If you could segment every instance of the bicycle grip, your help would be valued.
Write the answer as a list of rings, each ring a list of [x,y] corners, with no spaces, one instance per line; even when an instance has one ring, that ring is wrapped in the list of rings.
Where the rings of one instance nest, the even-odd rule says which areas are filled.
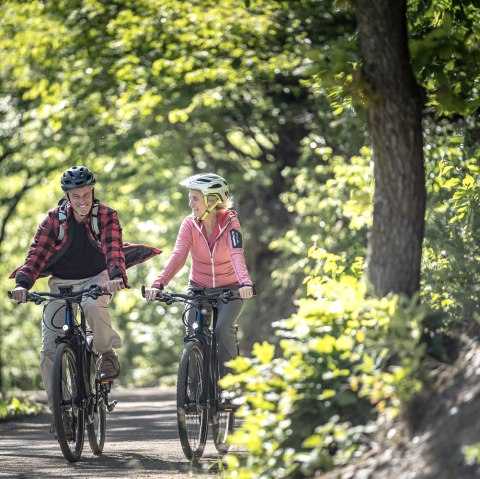
[[[9,299],[13,299],[12,291],[7,291],[7,295]],[[28,295],[27,296],[28,298]]]
[[[8,298],[14,300],[13,296],[11,291],[7,291],[7,294]],[[20,304],[23,302],[21,301],[17,301],[18,304]],[[29,297],[27,293],[27,299],[28,301],[28,297]]]

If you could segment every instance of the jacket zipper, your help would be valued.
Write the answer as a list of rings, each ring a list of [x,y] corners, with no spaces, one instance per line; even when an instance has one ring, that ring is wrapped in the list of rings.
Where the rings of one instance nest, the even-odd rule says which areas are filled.
[[[218,241],[227,227],[228,227],[231,222],[231,218],[230,218],[226,225],[221,229],[214,243],[212,250],[210,250],[210,247],[207,239],[203,233],[201,228],[198,226],[196,222],[194,222],[195,225],[204,239],[205,241],[210,254],[211,263],[212,271],[212,287],[215,288],[216,286],[215,275],[214,256],[214,252]]]

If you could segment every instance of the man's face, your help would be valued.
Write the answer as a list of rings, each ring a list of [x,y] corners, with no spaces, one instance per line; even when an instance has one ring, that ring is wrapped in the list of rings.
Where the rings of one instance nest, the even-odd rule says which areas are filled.
[[[82,216],[88,215],[92,207],[93,201],[93,186],[89,185],[81,187],[72,189],[67,192],[67,195],[71,204],[73,208],[76,213]]]

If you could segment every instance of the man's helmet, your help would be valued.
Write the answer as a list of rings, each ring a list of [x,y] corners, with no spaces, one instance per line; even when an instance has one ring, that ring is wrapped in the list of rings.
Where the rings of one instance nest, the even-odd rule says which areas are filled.
[[[94,185],[96,181],[95,175],[87,168],[83,166],[73,166],[65,171],[62,176],[61,181],[61,186],[64,191],[70,190],[76,188],[82,187],[88,185]]]
[[[179,184],[190,189],[200,190],[204,196],[212,194],[219,196],[222,202],[226,201],[228,199],[229,195],[228,183],[224,178],[218,175],[210,173],[205,173],[192,176],[181,182]]]

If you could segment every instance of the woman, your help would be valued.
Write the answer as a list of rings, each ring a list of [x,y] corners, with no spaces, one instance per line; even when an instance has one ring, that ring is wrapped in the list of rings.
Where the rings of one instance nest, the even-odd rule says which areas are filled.
[[[178,234],[174,250],[165,267],[145,294],[146,302],[151,303],[157,295],[183,267],[190,253],[192,262],[189,280],[190,287],[206,288],[208,292],[226,288],[237,290],[240,298],[245,299],[253,297],[253,286],[245,262],[241,227],[235,211],[227,209],[232,206],[229,194],[227,181],[219,175],[207,173],[193,176],[179,183],[189,189],[189,205],[192,210],[192,215],[187,216],[183,221]],[[219,348],[220,378],[228,372],[224,363],[237,357],[237,342],[235,330],[235,324],[244,307],[243,300],[219,304],[216,331]],[[195,310],[190,310],[188,317],[188,326],[192,325],[195,319]]]

